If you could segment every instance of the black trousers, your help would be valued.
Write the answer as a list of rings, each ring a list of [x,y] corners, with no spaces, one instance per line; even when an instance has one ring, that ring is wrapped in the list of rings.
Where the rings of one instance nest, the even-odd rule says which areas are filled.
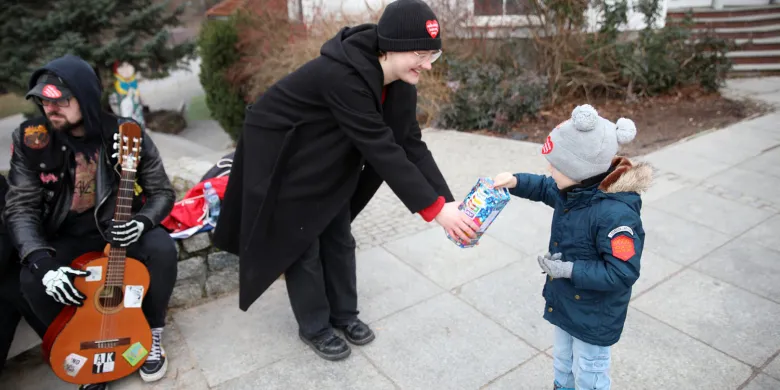
[[[35,315],[29,305],[24,299],[20,290],[19,275],[21,267],[18,263],[17,255],[8,236],[0,233],[0,263],[4,264],[0,277],[0,373],[2,373],[18,325],[23,317],[34,331],[42,338],[47,328]]]
[[[129,246],[127,250],[127,256],[139,260],[146,266],[150,276],[150,283],[148,292],[142,304],[142,308],[151,328],[164,327],[167,308],[177,276],[177,254],[173,240],[165,230],[160,227],[155,227],[142,235],[139,240]],[[28,267],[24,267],[20,274],[21,289],[25,297],[40,320],[47,326],[51,324],[64,306],[45,293],[45,288],[40,279],[32,274]],[[49,242],[57,251],[56,260],[63,265],[69,265],[75,258],[89,251],[102,251],[107,243],[98,235],[83,237],[73,237],[63,236]]]
[[[301,333],[304,337],[309,338],[320,336],[332,330],[332,326],[340,326],[357,317],[356,258],[356,243],[351,233],[350,208],[346,207],[327,227],[320,236],[293,265],[286,270],[285,277],[290,302]]]

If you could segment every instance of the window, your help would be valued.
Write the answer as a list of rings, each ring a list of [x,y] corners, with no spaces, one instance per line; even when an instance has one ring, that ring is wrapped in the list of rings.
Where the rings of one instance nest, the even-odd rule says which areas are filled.
[[[526,15],[531,13],[532,9],[532,0],[474,0],[474,16],[492,16],[515,15]]]

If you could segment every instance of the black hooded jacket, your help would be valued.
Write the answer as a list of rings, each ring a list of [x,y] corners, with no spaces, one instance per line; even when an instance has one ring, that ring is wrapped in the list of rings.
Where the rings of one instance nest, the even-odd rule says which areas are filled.
[[[47,241],[57,235],[70,210],[74,189],[75,160],[73,146],[79,147],[83,145],[51,127],[47,118],[43,115],[22,123],[13,133],[11,165],[8,179],[9,187],[3,215],[6,227],[23,260],[36,249],[54,251]],[[50,71],[58,75],[67,85],[78,102],[81,109],[86,142],[95,143],[99,151],[96,178],[96,198],[92,221],[106,240],[110,238],[106,230],[111,225],[120,175],[114,168],[118,161],[114,154],[114,134],[118,133],[119,124],[133,119],[119,117],[101,110],[100,103],[102,88],[92,67],[80,58],[70,55],[54,60],[32,74],[30,81],[31,89],[42,72]],[[140,159],[135,179],[142,190],[134,198],[134,209],[136,217],[144,221],[148,229],[160,223],[169,214],[175,200],[175,194],[164,168],[159,153],[150,137],[144,131]]]
[[[321,233],[337,214],[348,207],[355,218],[384,181],[411,212],[416,213],[434,204],[440,196],[453,202],[452,194],[425,143],[416,119],[416,87],[398,80],[386,86],[386,101],[382,103],[384,75],[379,64],[376,25],[367,24],[343,29],[321,47],[321,55],[274,84],[252,105],[247,108],[243,132],[239,140],[214,239],[217,246],[240,256],[240,308],[246,310],[267,288]]]

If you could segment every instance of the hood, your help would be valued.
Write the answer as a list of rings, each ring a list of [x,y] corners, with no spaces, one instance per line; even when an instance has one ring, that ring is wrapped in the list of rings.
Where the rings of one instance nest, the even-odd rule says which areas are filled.
[[[384,82],[384,75],[379,62],[379,56],[377,26],[373,24],[365,24],[353,27],[346,27],[341,30],[321,47],[320,54],[357,71],[368,85],[378,102],[381,98],[381,93]]]
[[[602,191],[606,193],[634,192],[640,194],[648,190],[652,183],[653,177],[653,170],[652,166],[645,162],[635,164],[626,157],[615,157],[612,162],[614,170],[602,180],[598,188]]]
[[[80,58],[72,55],[67,55],[52,61],[33,72],[29,82],[28,90],[34,87],[39,76],[46,71],[53,72],[65,82],[79,103],[83,119],[83,124],[88,138],[99,137],[102,131],[100,124],[102,87],[92,67],[86,62]],[[39,110],[43,113],[43,107],[39,105]]]

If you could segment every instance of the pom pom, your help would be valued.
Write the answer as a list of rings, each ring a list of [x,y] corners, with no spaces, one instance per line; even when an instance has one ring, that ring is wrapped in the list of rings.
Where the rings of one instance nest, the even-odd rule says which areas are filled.
[[[625,144],[630,142],[634,139],[637,130],[635,124],[632,120],[625,118],[620,118],[616,123],[616,132],[617,140],[619,144]]]
[[[598,114],[596,110],[591,106],[586,104],[586,105],[577,106],[573,111],[571,116],[573,125],[577,130],[585,132],[591,131],[595,129],[598,121]]]

